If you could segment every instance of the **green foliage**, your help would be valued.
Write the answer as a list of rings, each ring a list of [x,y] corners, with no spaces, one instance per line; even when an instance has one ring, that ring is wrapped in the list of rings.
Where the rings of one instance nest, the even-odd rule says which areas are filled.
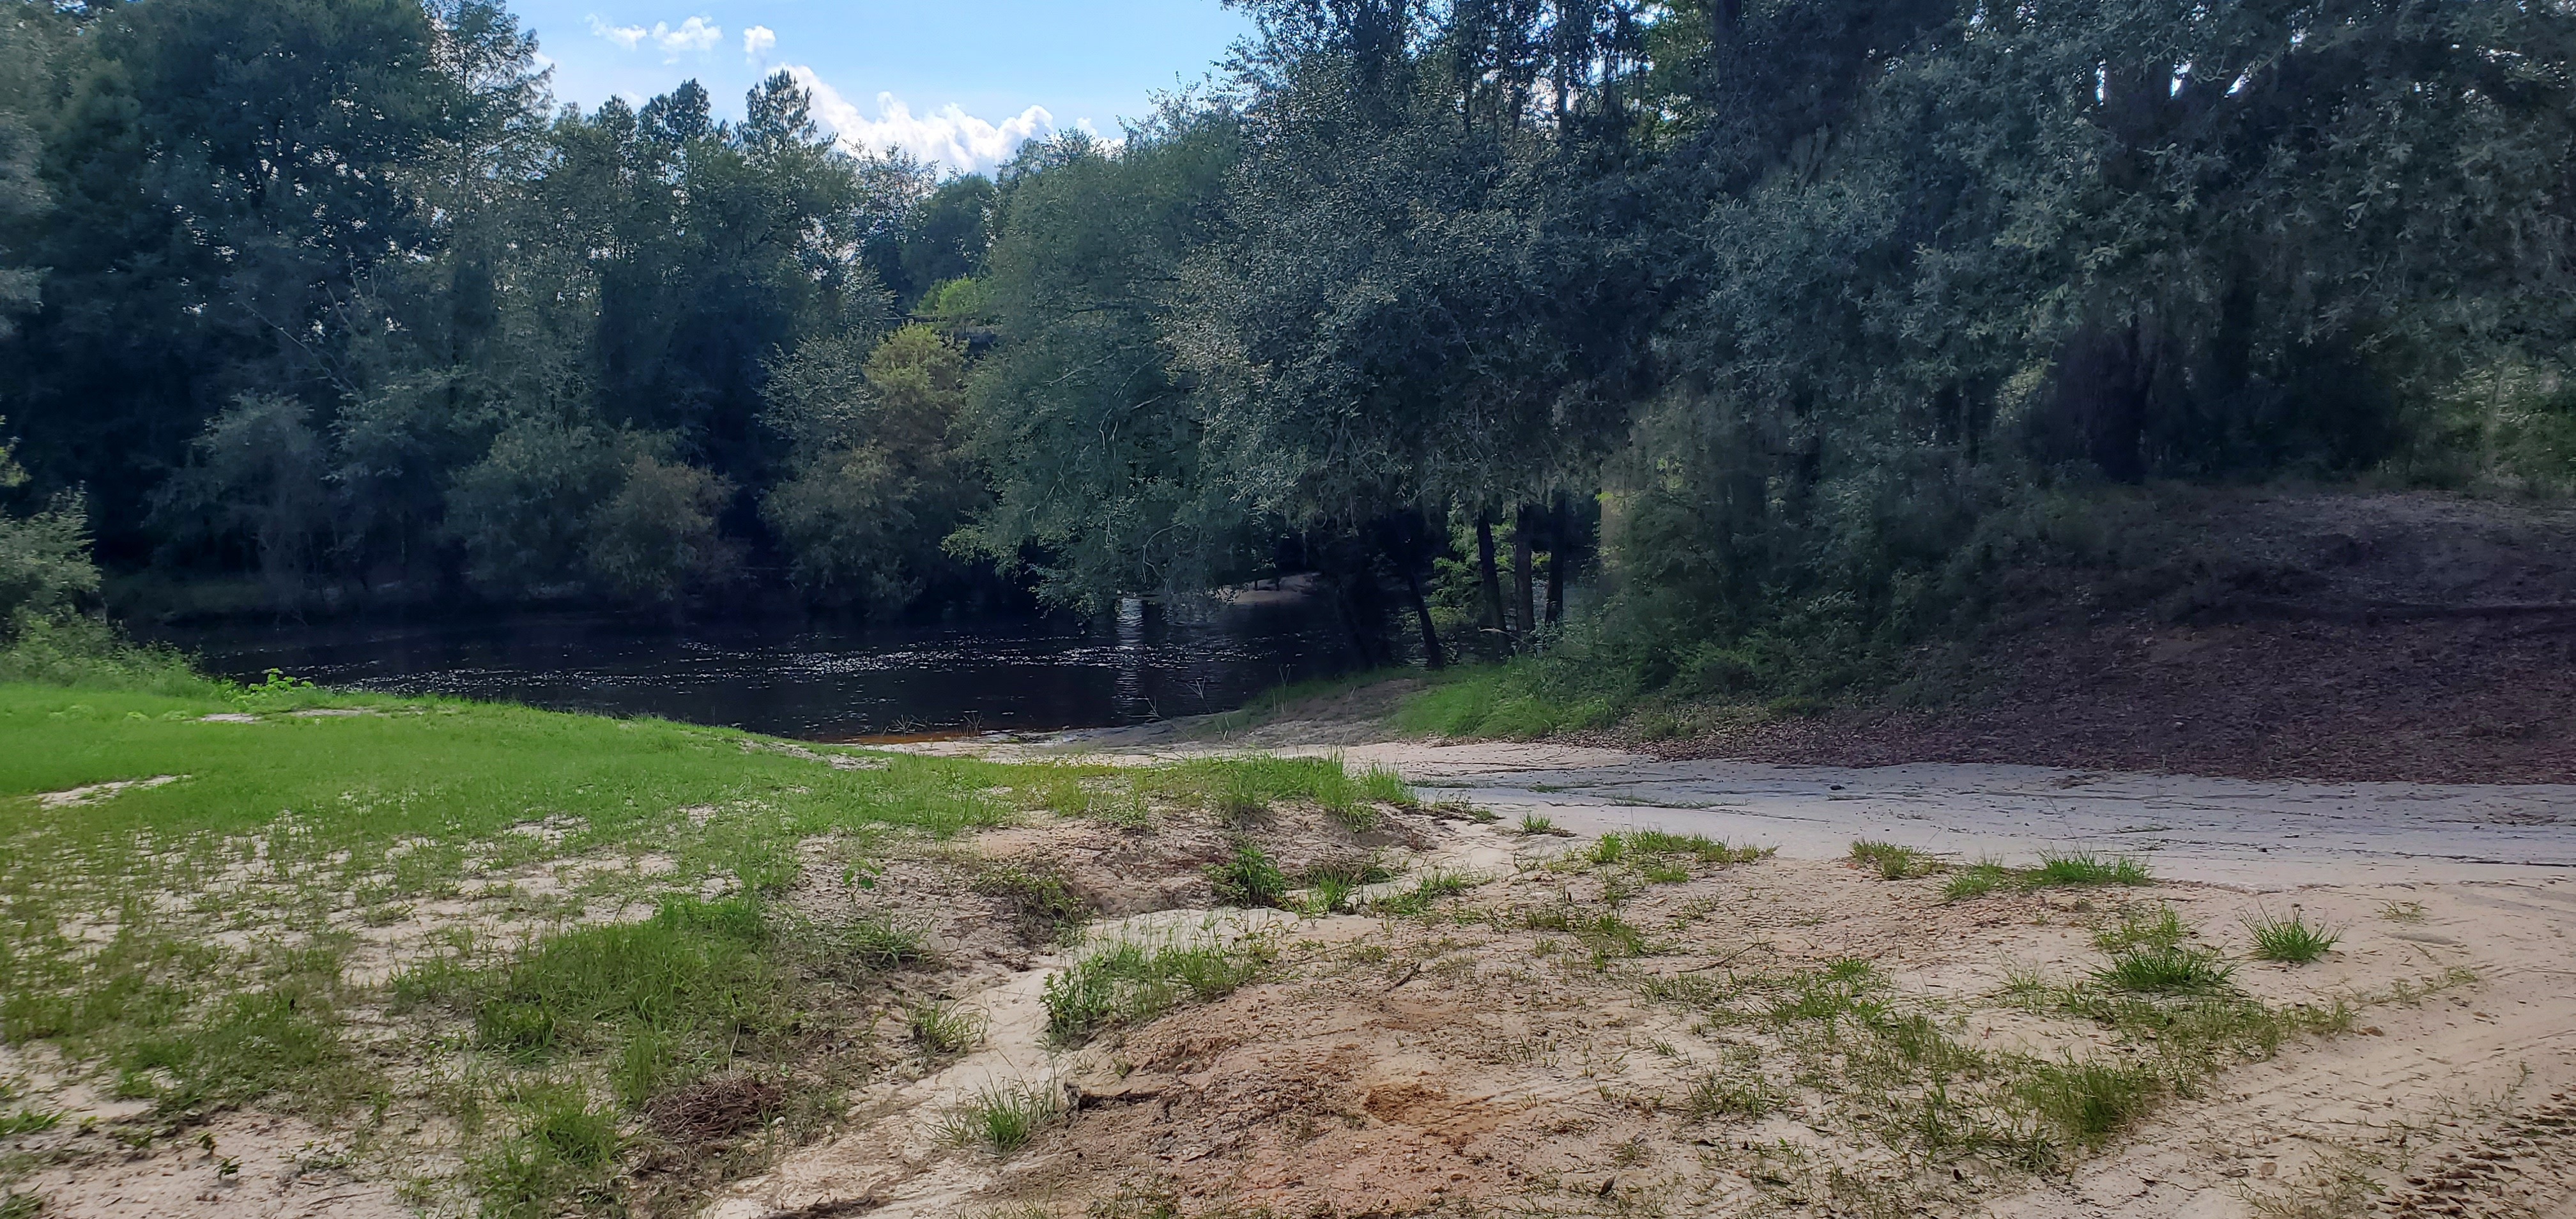
[[[2178,914],[2171,906],[2159,904],[2151,914],[2133,914],[2125,916],[2117,925],[2105,928],[2094,936],[2094,944],[2101,952],[2114,953],[2140,947],[2164,950],[2178,949],[2188,937],[2188,930],[2181,922]]]
[[[1855,863],[1876,871],[1885,880],[1900,880],[1930,875],[1941,870],[1941,864],[1924,853],[1894,844],[1874,841],[1855,841],[1850,847],[1850,857]]]
[[[743,1041],[786,1036],[794,1018],[788,989],[766,949],[770,932],[755,898],[717,900],[669,899],[647,922],[581,928],[548,938],[510,960],[481,966],[452,960],[418,968],[396,979],[396,996],[409,1003],[440,1002],[470,1014],[480,1047],[526,1064],[548,1062],[568,1052],[616,1047],[616,1081],[622,1099],[631,1106],[726,1066]]]
[[[589,1105],[576,1088],[565,1086],[534,1087],[518,1101],[524,1115],[518,1133],[470,1165],[470,1180],[483,1205],[483,1213],[499,1219],[544,1219],[558,1213],[567,1200],[593,1201],[603,1198],[623,1143],[614,1112]]]
[[[1062,1091],[1052,1084],[1005,1083],[982,1087],[941,1119],[940,1133],[951,1146],[981,1146],[998,1155],[1008,1155],[1025,1145],[1039,1132],[1060,1118],[1065,1110]]]
[[[1391,719],[1399,731],[1444,736],[1494,736],[1529,739],[1575,730],[1605,727],[1617,719],[1622,702],[1610,696],[1570,689],[1563,666],[1522,660],[1501,666],[1463,671],[1406,700]]]
[[[955,580],[954,563],[940,547],[985,500],[959,445],[959,417],[964,408],[966,359],[963,347],[926,324],[898,328],[866,350],[847,336],[810,341],[777,367],[767,389],[766,423],[792,442],[789,473],[762,498],[762,515],[789,550],[796,580],[818,596],[862,600],[881,609],[898,609],[919,595],[930,578]]]
[[[2220,960],[2214,953],[2179,947],[2148,945],[2124,948],[2112,954],[2109,964],[2094,971],[2095,980],[2108,989],[2153,994],[2219,994],[2231,988],[2232,966]]]
[[[2024,883],[2030,887],[2068,886],[2141,885],[2151,883],[2151,878],[2143,864],[2132,857],[2119,856],[2106,859],[2087,853],[2043,854],[2039,866],[2025,876]]]
[[[983,1039],[988,1023],[982,1012],[939,1001],[925,1001],[916,1004],[907,1012],[905,1022],[914,1041],[931,1054],[957,1054],[972,1048]]]
[[[1250,841],[1238,841],[1225,861],[1208,866],[1207,873],[1218,903],[1225,906],[1268,907],[1280,905],[1288,889],[1288,880],[1270,856]]]
[[[2334,929],[2305,923],[2301,915],[2295,911],[2287,917],[2276,916],[2267,911],[2260,911],[2242,921],[2254,944],[2254,955],[2260,959],[2295,964],[2305,964],[2320,959],[2336,945],[2340,936]]]
[[[1077,1045],[1110,1028],[1142,1025],[1186,1002],[1219,999],[1256,978],[1272,957],[1268,945],[1259,941],[1185,943],[1178,941],[1156,943],[1122,940],[1084,956],[1068,969],[1046,980],[1043,996],[1049,1034],[1060,1041]]]
[[[2070,1140],[2089,1149],[2097,1149],[2144,1112],[2163,1092],[2163,1082],[2149,1064],[2098,1059],[2039,1065],[2023,1085],[2023,1098],[2037,1114]]]

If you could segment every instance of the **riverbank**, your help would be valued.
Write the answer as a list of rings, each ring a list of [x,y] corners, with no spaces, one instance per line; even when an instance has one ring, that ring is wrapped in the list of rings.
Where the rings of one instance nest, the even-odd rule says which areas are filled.
[[[1761,773],[1546,745],[1307,744],[1305,757],[1097,736],[989,747],[818,748],[726,730],[280,687],[185,698],[0,686],[8,928],[0,1183],[50,1216],[471,1213],[1155,1215],[1529,1213],[2335,1214],[2374,1187],[2463,1214],[2565,1196],[2576,1008],[2556,972],[2576,910],[2559,877],[2424,860],[2397,804],[2353,822],[2348,793],[2297,804],[2114,776]],[[2562,841],[2538,792],[2412,807],[2481,810],[2535,860]],[[2266,959],[2256,927],[2331,935],[2311,964]],[[2269,815],[2273,851],[2195,834]],[[2122,806],[2166,837],[2122,834]]]

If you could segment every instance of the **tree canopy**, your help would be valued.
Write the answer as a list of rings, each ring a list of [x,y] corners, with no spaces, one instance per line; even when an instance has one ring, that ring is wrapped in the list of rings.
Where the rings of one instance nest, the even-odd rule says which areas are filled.
[[[1979,0],[1240,0],[1255,27],[1206,89],[1174,95],[1112,140],[1074,134],[1030,145],[995,177],[952,177],[834,143],[789,75],[763,81],[729,122],[693,82],[640,106],[557,107],[529,36],[490,0],[161,0],[87,7],[9,0],[0,35],[0,410],[19,428],[28,504],[84,493],[110,567],[257,576],[279,601],[317,594],[669,601],[748,582],[879,613],[1019,590],[1080,610],[1299,569],[1321,574],[1367,647],[1409,637],[1435,663],[1470,633],[1523,648],[1543,633],[1532,588],[1598,555],[1601,639],[1644,681],[1669,680],[1794,620],[1865,651],[1957,609],[2020,506],[2084,482],[2364,475],[2562,491],[2576,472],[2569,236],[2576,17],[2514,0],[2076,0],[1999,8]]]

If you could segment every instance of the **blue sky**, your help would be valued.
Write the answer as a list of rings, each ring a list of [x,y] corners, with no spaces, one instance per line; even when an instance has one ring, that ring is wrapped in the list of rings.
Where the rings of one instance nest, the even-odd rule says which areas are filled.
[[[880,2],[876,0],[595,0],[520,0],[512,6],[554,67],[557,99],[591,107],[613,95],[639,101],[694,76],[714,93],[721,112],[738,115],[743,91],[769,71],[787,67],[816,91],[816,115],[851,144],[899,146],[955,170],[988,170],[1025,139],[1079,126],[1114,136],[1120,118],[1146,114],[1151,93],[1200,79],[1249,23],[1214,0],[1119,0],[1077,4],[1014,0]]]

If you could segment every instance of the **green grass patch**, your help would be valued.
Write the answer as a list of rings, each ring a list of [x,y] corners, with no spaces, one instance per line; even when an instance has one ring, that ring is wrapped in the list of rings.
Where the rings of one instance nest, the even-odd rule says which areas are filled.
[[[1451,737],[1475,736],[1532,739],[1564,732],[1608,727],[1617,720],[1623,709],[1610,698],[1557,689],[1553,671],[1531,661],[1513,661],[1505,664],[1448,670],[1433,685],[1409,698],[1395,712],[1391,721],[1400,732]]]
[[[2139,886],[2154,882],[2143,862],[2128,856],[2102,857],[2087,853],[2044,855],[2038,867],[2017,869],[1988,859],[1953,872],[1944,886],[1944,897],[1952,901],[1972,899],[2006,889],[2034,890],[2049,887]]]
[[[1140,796],[1198,807],[1236,823],[1262,815],[1284,800],[1314,803],[1358,833],[1375,827],[1379,804],[1409,807],[1417,803],[1413,790],[1395,773],[1373,768],[1355,779],[1337,757],[1314,758],[1252,755],[1192,759],[1130,772]]]
[[[608,1186],[624,1145],[615,1112],[591,1105],[576,1087],[545,1084],[529,1090],[516,1099],[523,1118],[515,1134],[473,1160],[469,1178],[487,1219],[549,1219],[563,1212],[566,1201],[593,1206],[614,1201]]]
[[[987,1019],[982,1012],[943,1001],[929,1000],[914,1004],[906,1014],[906,1022],[911,1038],[931,1054],[962,1054],[982,1041],[987,1028]]]
[[[1276,907],[1281,905],[1290,886],[1287,877],[1267,853],[1251,841],[1237,841],[1226,859],[1207,868],[1207,874],[1219,905],[1238,907]]]
[[[1026,1145],[1034,1136],[1064,1115],[1064,1101],[1061,1091],[1053,1085],[1021,1082],[992,1085],[978,1090],[941,1117],[938,1129],[943,1141],[952,1146],[981,1146],[998,1155],[1007,1155]]]
[[[2027,887],[2141,885],[2152,883],[2152,878],[2142,862],[2127,856],[2102,857],[2087,853],[2043,855],[2040,865],[2024,875],[2023,882]]]
[[[1403,891],[1381,899],[1371,904],[1371,909],[1378,913],[1399,916],[1416,916],[1429,913],[1440,900],[1465,894],[1481,882],[1478,878],[1461,873],[1433,870],[1420,877],[1415,884]]]
[[[1109,1029],[1142,1025],[1181,1005],[1224,997],[1256,977],[1274,956],[1266,941],[1249,939],[1232,943],[1118,941],[1082,957],[1070,968],[1046,981],[1043,996],[1050,1035],[1062,1043],[1079,1044]]]
[[[2093,938],[2094,947],[2108,955],[2135,948],[2178,949],[2189,938],[2189,930],[2182,923],[2178,914],[2171,906],[2159,904],[2150,912],[2125,914],[2119,922],[2097,931]]]
[[[2150,1063],[2098,1059],[2036,1064],[2020,1085],[2021,1097],[2037,1115],[2072,1142],[2095,1151],[2147,1111],[2163,1092],[2164,1081]]]
[[[2118,950],[2106,965],[2094,971],[2094,980],[2106,989],[2136,993],[2205,995],[2224,993],[2232,989],[2233,966],[2220,959],[2215,953],[2180,947],[2148,944]]]
[[[2321,958],[2339,942],[2339,932],[2325,926],[2307,924],[2296,911],[2286,918],[2259,910],[2255,914],[2244,919],[2243,923],[2254,944],[2253,955],[2260,959],[2293,964],[2311,963]]]
[[[1864,840],[1851,843],[1850,858],[1855,864],[1878,873],[1885,880],[1901,880],[1930,875],[1940,870],[1940,864],[1927,854],[1892,843]]]
[[[775,1057],[795,1020],[794,984],[767,950],[774,934],[756,897],[737,897],[712,903],[686,897],[665,902],[652,919],[639,923],[584,927],[545,939],[513,958],[481,965],[449,958],[410,971],[395,980],[395,995],[406,1005],[439,1003],[470,1017],[477,1046],[516,1062],[539,1065],[580,1051],[610,1056],[618,1099],[632,1107],[726,1067],[767,1040]]]

